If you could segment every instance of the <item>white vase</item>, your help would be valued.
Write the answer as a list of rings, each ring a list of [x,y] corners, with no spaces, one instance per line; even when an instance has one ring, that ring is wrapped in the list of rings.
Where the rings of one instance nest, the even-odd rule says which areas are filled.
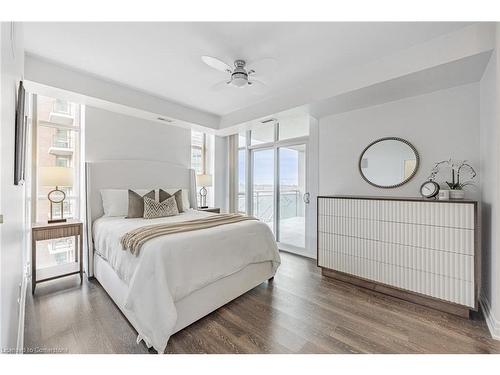
[[[445,189],[441,189],[440,191],[439,189],[438,198],[440,200],[449,200],[450,198],[450,190]]]
[[[450,199],[464,199],[465,195],[465,192],[462,190],[451,190],[449,191]]]

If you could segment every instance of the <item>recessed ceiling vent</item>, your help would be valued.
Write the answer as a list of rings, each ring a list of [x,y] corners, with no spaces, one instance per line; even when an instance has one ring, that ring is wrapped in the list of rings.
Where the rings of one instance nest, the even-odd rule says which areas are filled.
[[[261,121],[261,123],[265,124],[267,123],[274,122],[277,120],[273,118],[269,118],[271,119],[268,119]]]

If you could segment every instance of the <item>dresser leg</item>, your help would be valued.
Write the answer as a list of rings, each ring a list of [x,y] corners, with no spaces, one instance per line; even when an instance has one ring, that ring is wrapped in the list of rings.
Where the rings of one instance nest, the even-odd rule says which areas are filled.
[[[32,234],[32,249],[31,268],[31,272],[32,294],[34,294],[36,285],[36,241],[33,237],[33,232]]]
[[[79,264],[80,277],[80,281],[82,285],[83,281],[83,228],[82,226],[79,237],[79,259],[80,265]]]
[[[80,236],[76,235],[74,237],[74,247],[75,245],[74,260],[76,262],[78,262],[79,255],[78,246],[79,237]]]

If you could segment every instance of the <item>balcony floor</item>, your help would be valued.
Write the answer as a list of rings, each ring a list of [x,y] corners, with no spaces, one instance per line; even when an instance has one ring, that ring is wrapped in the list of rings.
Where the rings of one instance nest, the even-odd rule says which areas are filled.
[[[305,217],[298,216],[280,220],[280,235],[279,242],[283,244],[291,245],[295,247],[301,248],[305,248]],[[267,223],[274,232],[273,222],[269,222],[271,223]]]

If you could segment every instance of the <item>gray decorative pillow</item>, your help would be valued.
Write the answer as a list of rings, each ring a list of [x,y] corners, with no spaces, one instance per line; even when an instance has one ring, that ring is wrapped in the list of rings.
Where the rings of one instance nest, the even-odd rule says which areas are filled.
[[[144,198],[147,197],[153,200],[155,199],[155,190],[152,190],[143,196],[140,195],[132,190],[128,189],[128,214],[126,218],[142,218],[144,214]]]
[[[173,195],[175,198],[177,205],[179,213],[183,212],[185,211],[183,205],[182,194],[182,190],[177,190]],[[159,189],[159,202],[162,202],[166,199],[170,198],[172,195],[169,193],[161,189]]]
[[[173,197],[168,198],[162,202],[157,202],[153,199],[147,198],[149,197],[144,197],[144,219],[150,219],[170,216],[174,216],[179,214],[175,197],[171,196]]]

